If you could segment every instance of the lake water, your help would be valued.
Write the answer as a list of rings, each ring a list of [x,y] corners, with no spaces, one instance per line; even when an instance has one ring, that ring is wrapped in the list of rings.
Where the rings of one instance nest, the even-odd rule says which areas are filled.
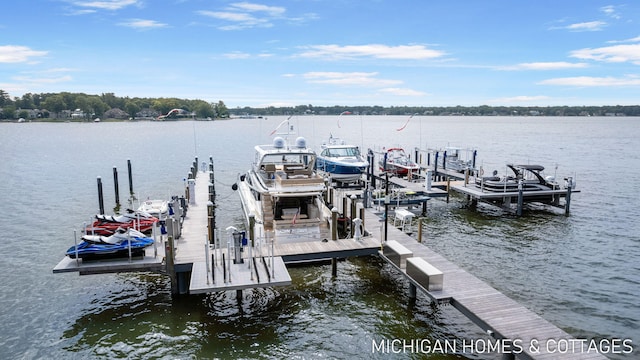
[[[168,278],[157,274],[96,275],[52,274],[52,269],[74,242],[73,234],[98,211],[96,176],[101,176],[105,191],[105,208],[113,208],[113,166],[119,169],[121,203],[128,191],[127,158],[132,161],[134,190],[139,199],[165,198],[183,193],[184,179],[195,156],[203,160],[213,155],[216,173],[218,226],[243,226],[238,196],[230,189],[238,174],[251,166],[254,144],[271,142],[269,134],[284,117],[206,122],[0,123],[0,228],[2,235],[0,270],[0,354],[6,359],[65,358],[387,358],[407,355],[371,354],[373,339],[476,339],[483,335],[476,326],[450,306],[433,307],[422,293],[414,303],[408,299],[408,284],[395,271],[375,257],[346,260],[338,263],[338,276],[332,279],[329,265],[291,268],[293,286],[245,291],[241,305],[236,301],[235,292],[172,298]],[[640,176],[640,118],[490,117],[413,117],[403,131],[397,131],[409,117],[361,116],[325,116],[293,116],[290,124],[316,148],[331,134],[370,149],[393,146],[441,148],[447,145],[478,148],[478,163],[486,169],[503,171],[507,162],[540,163],[550,174],[575,176],[580,193],[572,197],[571,216],[529,210],[519,218],[486,205],[470,211],[462,197],[453,197],[449,205],[440,199],[430,201],[425,233],[425,244],[577,338],[631,339],[635,352],[611,358],[640,358],[640,241],[638,180]],[[470,358],[496,358],[489,354],[463,354]],[[450,354],[431,356],[438,359],[458,358]]]

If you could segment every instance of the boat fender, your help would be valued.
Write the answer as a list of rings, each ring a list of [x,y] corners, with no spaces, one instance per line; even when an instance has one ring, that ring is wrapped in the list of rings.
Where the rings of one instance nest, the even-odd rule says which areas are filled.
[[[234,183],[232,186],[232,190],[235,191],[239,188],[238,187],[237,183]]]

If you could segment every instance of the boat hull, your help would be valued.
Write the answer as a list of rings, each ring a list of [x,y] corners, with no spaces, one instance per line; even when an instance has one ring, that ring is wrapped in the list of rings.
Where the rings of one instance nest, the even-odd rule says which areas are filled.
[[[319,157],[317,160],[317,170],[326,173],[333,179],[343,182],[356,182],[360,180],[368,165],[367,163],[359,162],[350,163],[333,161],[327,160]]]

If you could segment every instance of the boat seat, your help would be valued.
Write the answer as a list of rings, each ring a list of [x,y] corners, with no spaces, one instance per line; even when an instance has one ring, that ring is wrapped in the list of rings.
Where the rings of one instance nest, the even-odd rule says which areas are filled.
[[[296,169],[291,173],[295,176],[300,175],[308,176],[311,175],[311,169]]]
[[[276,168],[275,164],[266,164],[262,166],[262,170],[267,174],[267,178],[270,179],[272,178],[276,170]]]

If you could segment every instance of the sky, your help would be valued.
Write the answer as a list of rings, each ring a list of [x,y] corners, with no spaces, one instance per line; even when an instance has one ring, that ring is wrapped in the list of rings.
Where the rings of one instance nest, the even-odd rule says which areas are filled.
[[[448,0],[444,1],[372,0],[210,1],[202,0],[4,0],[0,6],[0,89],[13,98],[29,93],[70,92],[92,94],[112,93],[121,97],[169,97],[225,103],[229,108],[308,105],[319,106],[379,105],[384,106],[575,106],[636,105],[640,103],[640,1],[552,0]]]

